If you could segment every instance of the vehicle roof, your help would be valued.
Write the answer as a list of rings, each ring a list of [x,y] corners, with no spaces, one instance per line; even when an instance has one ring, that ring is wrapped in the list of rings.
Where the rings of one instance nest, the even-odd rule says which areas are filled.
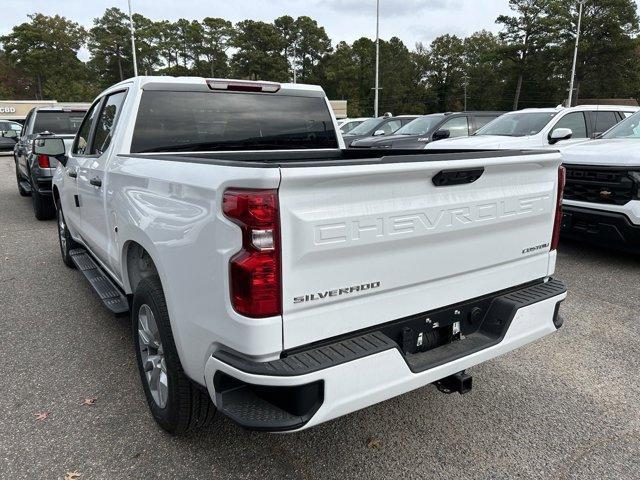
[[[576,111],[599,110],[629,111],[634,112],[640,110],[640,107],[620,105],[583,105],[571,107],[540,108],[528,108],[515,111],[507,112],[507,114],[511,114],[523,112],[528,113],[555,113]]]
[[[88,107],[76,106],[66,106],[62,105],[60,106],[50,107],[52,106],[35,107],[31,110],[34,112],[57,112],[66,111],[86,112],[88,109]]]
[[[178,77],[170,76],[139,76],[124,80],[114,85],[103,91],[100,95],[101,96],[113,90],[123,86],[132,84],[140,88],[149,87],[153,85],[178,85],[199,87],[206,86],[206,80],[213,80],[212,78],[185,76]],[[265,81],[258,81],[239,79],[227,79],[215,78],[215,80],[228,81],[234,81],[246,83],[279,83],[281,89],[275,94],[281,94],[289,92],[304,92],[315,93],[316,97],[320,93],[324,96],[324,90],[319,85],[313,85],[297,83],[286,83]]]

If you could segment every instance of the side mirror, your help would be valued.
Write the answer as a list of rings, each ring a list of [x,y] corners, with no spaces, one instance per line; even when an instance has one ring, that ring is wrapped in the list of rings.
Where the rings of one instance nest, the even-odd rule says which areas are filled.
[[[570,139],[573,134],[572,130],[567,128],[557,128],[551,132],[549,136],[549,144],[553,145],[561,141]]]
[[[373,134],[373,136],[378,136],[385,135],[385,131],[381,129],[380,130],[376,130]]]
[[[604,133],[605,132],[594,132],[591,137],[592,139],[596,139],[601,138]]]
[[[33,140],[32,151],[35,155],[46,155],[54,158],[64,165],[66,165],[67,161],[65,144],[62,138],[54,137],[46,137],[40,136]]]
[[[436,141],[446,139],[450,137],[450,131],[448,130],[439,130],[433,133],[433,141]]]

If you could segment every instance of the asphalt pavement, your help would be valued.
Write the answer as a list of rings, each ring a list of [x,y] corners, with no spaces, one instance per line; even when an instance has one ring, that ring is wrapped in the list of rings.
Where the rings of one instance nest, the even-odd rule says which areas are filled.
[[[0,158],[0,479],[209,479],[398,479],[535,478],[571,479],[640,478],[640,340],[640,257],[572,243],[561,243],[556,276],[568,283],[569,295],[561,310],[566,325],[553,335],[472,369],[474,388],[468,395],[445,395],[430,386],[300,433],[281,435],[246,432],[220,415],[210,428],[181,438],[173,438],[158,428],[148,412],[139,381],[128,319],[111,317],[79,272],[65,267],[60,258],[54,221],[40,222],[34,218],[30,199],[18,196],[12,157]]]

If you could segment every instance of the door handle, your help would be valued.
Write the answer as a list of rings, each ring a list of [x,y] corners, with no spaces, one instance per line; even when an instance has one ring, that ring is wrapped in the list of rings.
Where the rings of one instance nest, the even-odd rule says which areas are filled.
[[[67,173],[68,176],[72,178],[77,178],[77,171],[73,170],[68,170]]]
[[[89,179],[89,183],[97,187],[101,187],[102,186],[102,182],[100,178],[96,177]]]

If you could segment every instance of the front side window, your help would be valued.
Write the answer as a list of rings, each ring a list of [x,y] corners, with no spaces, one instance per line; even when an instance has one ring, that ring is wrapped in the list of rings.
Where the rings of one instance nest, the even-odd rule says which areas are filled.
[[[38,111],[35,117],[33,132],[35,134],[47,131],[56,134],[76,134],[84,116],[85,111]]]
[[[467,137],[469,134],[468,122],[468,118],[464,116],[460,116],[449,120],[442,124],[439,130],[448,130],[450,134],[449,138],[463,137]]]
[[[126,90],[109,95],[106,99],[97,123],[91,153],[100,155],[107,149],[110,144],[117,119],[126,95]]]
[[[583,112],[574,112],[566,115],[559,120],[554,127],[552,132],[559,128],[566,128],[571,129],[573,133],[571,138],[587,138],[587,132],[585,118]]]
[[[98,99],[91,107],[85,116],[82,122],[75,139],[72,151],[73,154],[78,155],[88,155],[89,153],[88,148],[90,131],[100,103]]]
[[[384,133],[384,135],[389,135],[397,131],[401,126],[402,125],[400,120],[392,120],[387,122],[380,126],[380,128],[376,130],[382,130]]]
[[[337,134],[325,99],[321,97],[307,97],[279,94],[183,91],[145,91],[142,95],[132,139],[131,153],[154,152],[304,149],[338,148]]]

